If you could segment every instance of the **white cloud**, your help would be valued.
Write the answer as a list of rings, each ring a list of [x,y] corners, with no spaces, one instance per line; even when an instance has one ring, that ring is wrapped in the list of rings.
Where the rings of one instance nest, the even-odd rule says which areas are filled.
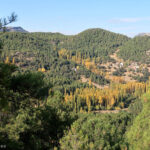
[[[142,21],[150,21],[150,17],[145,17],[147,18],[115,18],[109,21],[109,22],[114,23],[134,23]]]

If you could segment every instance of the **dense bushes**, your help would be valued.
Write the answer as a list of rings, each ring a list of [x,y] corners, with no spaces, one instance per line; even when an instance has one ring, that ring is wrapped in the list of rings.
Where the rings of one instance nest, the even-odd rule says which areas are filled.
[[[38,106],[37,103],[40,99],[37,95],[39,88],[47,87],[47,84],[45,84],[43,76],[41,73],[37,73],[27,72],[13,75],[13,70],[11,65],[3,64],[0,67],[1,72],[5,72],[8,77],[5,79],[4,73],[0,76],[5,80],[0,80],[0,90],[3,93],[0,97],[0,108],[1,114],[0,133],[0,142],[7,146],[7,149],[14,149],[18,150],[23,149],[52,149],[55,147],[62,149],[96,149],[120,149],[142,149],[144,146],[144,149],[148,149],[149,138],[149,134],[147,134],[149,130],[149,92],[142,98],[143,108],[140,100],[136,100],[130,107],[132,111],[128,112],[124,112],[116,114],[110,114],[76,113],[72,108],[69,103],[65,103],[64,98],[64,94],[55,89],[49,89],[49,97],[42,100]],[[40,95],[47,97],[47,93],[42,90]],[[69,92],[67,88],[64,92]],[[136,87],[135,89],[139,92]],[[142,143],[144,145],[141,147]],[[26,79],[29,78],[29,81]],[[5,67],[7,68],[5,71]],[[10,73],[9,75],[6,73]]]
[[[37,72],[29,72],[21,73],[13,75],[14,70],[14,66],[6,64],[0,64],[1,79],[0,82],[0,114],[1,112],[0,121],[0,143],[3,143],[3,145],[6,145],[7,149],[46,149],[53,148],[59,145],[59,140],[63,135],[63,131],[68,128],[75,119],[75,115],[72,115],[71,109],[66,105],[64,105],[63,100],[63,96],[61,93],[52,91],[51,85],[44,83],[44,74]]]
[[[109,150],[114,149],[124,149],[127,147],[125,142],[124,144],[124,134],[126,131],[131,119],[130,115],[126,113],[123,113],[119,114],[109,114],[111,115],[105,114],[99,114],[95,115],[93,114],[81,116],[71,127],[70,131],[66,132],[66,134],[61,140],[61,149],[65,150],[74,149],[82,150],[82,149],[86,150],[91,149],[97,150],[101,149],[105,149]]]
[[[150,100],[149,96],[150,98],[150,91],[148,91],[147,94],[145,94],[142,98],[143,108],[141,112],[139,114],[135,119],[133,122],[133,124],[130,128],[128,132],[126,133],[127,137],[127,140],[129,144],[129,146],[131,150],[133,149],[140,150],[145,149],[143,150],[148,150],[149,148],[150,134],[149,136],[150,128]]]
[[[126,71],[126,69],[122,67],[113,72],[113,75],[118,76],[123,76]]]

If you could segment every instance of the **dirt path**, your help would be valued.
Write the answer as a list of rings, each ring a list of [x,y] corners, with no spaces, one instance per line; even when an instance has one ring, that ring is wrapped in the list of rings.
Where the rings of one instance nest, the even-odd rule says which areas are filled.
[[[118,49],[115,51],[116,52],[109,56],[118,62],[124,62],[123,59],[118,58],[117,54],[119,51],[119,49]]]
[[[105,86],[101,85],[97,84],[98,83],[91,82],[91,84],[99,89],[102,89],[110,87],[108,86],[110,85],[103,85]],[[84,83],[89,83],[90,79],[89,78],[85,78],[85,76],[81,75],[81,81]]]

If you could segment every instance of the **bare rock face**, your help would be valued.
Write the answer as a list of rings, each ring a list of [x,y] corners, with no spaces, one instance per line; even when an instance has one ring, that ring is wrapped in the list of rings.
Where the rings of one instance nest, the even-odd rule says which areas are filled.
[[[6,30],[8,32],[21,32],[26,33],[29,32],[25,30],[21,27],[7,27]],[[1,29],[0,31],[2,31]]]
[[[140,33],[136,36],[150,36],[150,33]]]

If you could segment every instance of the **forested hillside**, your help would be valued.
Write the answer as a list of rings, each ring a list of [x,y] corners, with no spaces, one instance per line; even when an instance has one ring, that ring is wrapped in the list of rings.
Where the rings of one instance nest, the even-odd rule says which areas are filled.
[[[150,47],[150,37],[148,36],[139,36],[137,37],[136,37],[132,39],[125,43],[120,47],[119,56],[125,60],[129,60],[139,62],[146,63],[150,63],[149,57]]]
[[[12,50],[20,50],[18,51],[25,50],[39,50],[41,51],[48,50],[49,52],[53,50],[57,50],[63,48],[67,49],[67,50],[71,51],[71,53],[81,52],[81,55],[85,57],[86,58],[91,57],[89,58],[98,57],[109,57],[109,54],[111,54],[121,45],[125,42],[129,40],[129,38],[125,36],[118,34],[113,33],[105,30],[99,29],[90,29],[76,35],[74,36],[67,36],[57,33],[9,33],[1,34],[0,37],[1,39],[4,43],[4,49],[9,51]]]
[[[87,78],[96,83],[102,85],[109,83],[109,79],[105,79],[105,69],[102,69],[96,64],[108,61],[112,61],[108,54],[112,54],[120,45],[130,39],[125,36],[100,29],[89,29],[77,35],[73,36],[66,36],[59,33],[15,33],[17,32],[9,33],[1,33],[0,38],[2,41],[4,46],[3,47],[4,51],[2,51],[1,59],[5,62],[13,62],[23,70],[35,70],[35,71],[39,70],[46,72],[47,76],[52,77],[48,79],[53,81],[57,86],[57,80],[63,80],[60,82],[67,84],[71,84],[75,80],[79,80],[83,74]],[[93,64],[94,60],[96,62]],[[58,74],[64,75],[62,76]]]
[[[109,57],[109,55],[116,51],[117,48],[125,42],[129,40],[129,38],[120,34],[116,34],[112,32],[107,31],[102,29],[89,29],[87,30],[82,32],[77,35],[71,37],[69,40],[62,44],[62,47],[68,49],[66,50],[71,50],[75,52],[76,51],[80,52],[83,57],[86,58],[91,57],[89,58],[98,57],[103,57],[101,58]]]
[[[131,39],[123,35],[117,34],[101,29],[89,29],[73,36],[68,36],[58,33],[0,33],[1,47],[0,59],[0,142],[4,148],[15,150],[40,150],[44,149],[67,150],[97,150],[101,149],[112,150],[142,149],[142,145],[147,150],[149,146],[149,134],[147,134],[149,122],[149,91],[150,93],[149,66],[142,63],[144,59],[148,60],[149,37],[138,37]]]

